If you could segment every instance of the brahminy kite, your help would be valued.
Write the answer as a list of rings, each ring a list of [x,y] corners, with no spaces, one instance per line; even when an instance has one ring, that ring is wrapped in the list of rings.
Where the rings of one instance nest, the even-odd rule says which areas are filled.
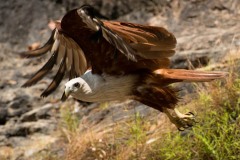
[[[35,84],[45,76],[55,65],[60,66],[52,81],[46,89],[40,96],[46,97],[58,87],[64,76],[68,76],[70,81],[66,83],[66,87],[62,99],[66,99],[69,94],[78,99],[91,102],[97,102],[115,100],[133,99],[167,114],[171,121],[179,128],[185,128],[191,126],[194,121],[194,117],[191,113],[185,114],[181,114],[175,107],[178,101],[177,92],[168,84],[185,81],[192,82],[203,82],[221,78],[227,74],[224,72],[200,71],[177,69],[169,69],[170,62],[169,57],[174,55],[177,42],[174,35],[162,27],[143,25],[125,22],[113,21],[108,20],[95,9],[91,6],[87,5],[81,7],[70,11],[60,20],[55,22],[56,27],[52,32],[50,39],[39,49],[22,53],[23,57],[36,57],[44,55],[49,51],[52,55],[45,65],[26,82],[22,87],[28,87]],[[84,73],[90,68],[90,72]]]

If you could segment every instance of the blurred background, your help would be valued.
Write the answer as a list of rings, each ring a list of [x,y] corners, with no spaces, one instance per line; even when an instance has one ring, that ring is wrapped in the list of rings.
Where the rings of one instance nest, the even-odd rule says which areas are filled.
[[[177,159],[224,159],[240,159],[239,154],[240,146],[239,137],[240,133],[235,132],[240,123],[238,117],[240,86],[239,82],[240,34],[240,0],[234,0],[20,0],[10,0],[6,1],[0,0],[0,159],[91,159]],[[236,124],[230,132],[212,133],[210,135],[233,135],[232,141],[224,139],[215,139],[209,135],[199,136],[206,133],[203,127],[196,131],[189,130],[179,134],[176,128],[172,126],[164,115],[148,107],[133,101],[128,101],[119,103],[113,102],[98,104],[81,103],[71,99],[63,103],[59,101],[64,87],[64,82],[54,94],[46,98],[40,98],[40,94],[54,75],[52,72],[38,84],[30,88],[21,88],[22,84],[46,62],[50,54],[43,58],[23,59],[19,57],[20,52],[39,47],[47,41],[51,33],[50,25],[51,21],[61,19],[68,10],[78,8],[84,4],[91,4],[104,15],[113,20],[165,27],[176,36],[178,42],[176,55],[171,58],[171,68],[177,68],[211,70],[224,70],[234,74],[224,83],[226,88],[220,87],[223,82],[215,83],[211,85],[204,84],[198,85],[182,84],[175,86],[181,89],[180,95],[181,99],[179,106],[185,111],[192,110],[204,115],[206,108],[212,110],[222,105],[228,110],[227,115],[236,114],[227,118],[226,123]],[[170,140],[165,142],[169,147],[160,145],[165,135]],[[208,119],[208,127],[215,126],[217,122],[212,122]],[[189,135],[194,135],[195,139],[182,139]],[[185,141],[192,150],[184,149]],[[226,150],[222,149],[222,145],[226,145]],[[224,155],[232,155],[229,157],[221,157]],[[176,155],[170,154],[173,150]],[[218,109],[214,112],[218,115]],[[220,99],[215,95],[220,95]],[[216,140],[220,144],[215,144]],[[227,141],[228,145],[223,143]],[[231,149],[230,144],[233,144]]]

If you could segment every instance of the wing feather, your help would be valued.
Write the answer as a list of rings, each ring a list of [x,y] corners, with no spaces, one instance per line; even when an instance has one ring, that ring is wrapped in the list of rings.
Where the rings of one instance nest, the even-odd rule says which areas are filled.
[[[73,48],[71,43],[69,42],[71,41],[66,38],[63,39],[65,39],[66,47],[66,57],[67,55],[66,60],[66,68],[68,72],[70,71],[72,66],[73,60],[73,51],[72,53]]]
[[[77,9],[77,13],[90,30],[97,32],[101,32],[103,37],[111,44],[116,47],[119,51],[131,60],[133,61],[137,61],[135,55],[136,55],[136,51],[120,36],[115,32],[114,32],[106,26],[104,26],[103,22],[96,17],[93,17],[93,15],[88,15],[90,14],[83,9],[81,7],[78,11]]]
[[[94,32],[98,32],[102,34],[103,38],[105,38],[108,42],[114,46],[122,53],[132,61],[137,61],[136,56],[137,55],[143,58],[150,59],[158,59],[164,57],[168,57],[173,55],[174,48],[176,47],[176,39],[173,34],[172,34],[165,29],[161,27],[146,26],[137,24],[122,22],[118,22],[103,20],[98,19],[96,16],[92,15],[88,11],[83,8],[81,8],[76,11],[82,20],[87,26],[88,28]],[[171,54],[165,54],[170,52]]]
[[[62,43],[59,44],[58,51],[58,55],[57,59],[56,64],[60,64],[61,61],[65,56],[66,51],[65,42],[61,36],[58,36],[62,39],[58,40]]]
[[[37,74],[36,72],[32,78],[31,78],[26,82],[21,86],[23,87],[27,87],[31,86],[35,84],[45,76],[53,67],[55,63],[57,58],[57,54],[55,53],[54,53],[44,66],[38,71],[37,70]]]
[[[46,97],[54,91],[59,85],[63,78],[65,74],[66,64],[65,66],[65,61],[66,55],[61,63],[57,73],[56,74],[52,82],[51,83],[47,88],[41,95],[41,97]]]
[[[59,46],[59,42],[60,43],[58,39],[54,40],[54,43],[53,44],[50,52],[53,53],[57,51]]]
[[[66,50],[67,54],[66,52],[67,57],[66,60],[66,65],[67,71],[70,71],[72,66],[73,60],[73,55],[72,48],[67,47],[67,52]]]
[[[71,39],[69,39],[69,43],[70,42],[73,49],[72,48],[73,58],[73,62],[75,70],[77,74],[77,76],[79,76],[83,74],[87,69],[87,63],[83,50]]]
[[[80,58],[77,51],[75,50],[73,50],[73,63],[74,61],[73,65],[74,63],[74,68],[77,74],[77,76],[80,76],[81,74],[81,72],[79,64],[79,60]]]
[[[87,63],[85,58],[83,57],[85,57],[84,54],[83,50],[82,49],[78,49],[80,50],[76,50],[78,51],[79,61],[80,75],[84,74],[87,69]]]
[[[53,80],[46,90],[42,93],[42,96],[45,97],[47,96],[55,90],[61,81],[65,73],[65,72],[69,72],[69,77],[75,77],[80,76],[87,70],[87,66],[88,66],[86,58],[83,51],[77,43],[71,38],[59,30],[55,29],[53,31],[51,36],[47,43],[41,48],[34,51],[29,51],[21,54],[26,57],[34,57],[42,55],[49,51],[52,55],[45,65],[30,79],[25,83],[24,82],[23,87],[27,87],[32,85],[38,82],[39,81],[53,68],[54,64],[58,65],[59,63],[60,65],[59,69]]]
[[[145,51],[145,52],[141,54],[141,58],[142,57],[146,59],[160,59],[170,57],[174,55],[175,53],[175,51],[173,50],[168,50],[166,51]]]
[[[176,46],[176,39],[173,34],[172,34],[165,29],[161,27],[146,26],[137,24],[127,23],[123,22],[103,21],[104,26],[108,27],[109,28],[115,33],[122,37],[123,39],[129,43],[131,47],[137,51],[137,55],[147,59],[156,59],[173,56],[175,52],[174,50]],[[168,53],[170,54],[165,54]]]
[[[131,46],[137,50],[141,51],[139,52],[152,51],[163,51],[174,50],[173,48],[172,50],[170,46],[165,46],[162,44],[158,45],[148,44],[144,43],[146,44],[141,44],[131,43]]]
[[[122,53],[127,56],[130,60],[135,61],[137,61],[135,55],[137,55],[136,51],[120,36],[116,33],[115,33],[109,29],[109,28],[102,25],[101,27],[102,29],[103,36],[108,42],[114,46]]]
[[[29,58],[36,57],[46,54],[52,47],[54,41],[54,37],[56,29],[54,30],[53,31],[49,39],[41,48],[34,50],[20,53],[21,57]]]

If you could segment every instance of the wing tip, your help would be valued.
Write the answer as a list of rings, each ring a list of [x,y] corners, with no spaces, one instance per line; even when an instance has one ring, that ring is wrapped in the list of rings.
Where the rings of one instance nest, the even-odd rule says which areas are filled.
[[[25,51],[19,53],[20,57],[23,58],[29,58],[38,57],[47,53],[51,49],[54,42],[54,36],[57,30],[58,29],[54,29],[52,32],[51,36],[50,37],[46,43],[41,47],[37,48],[33,50]]]
[[[20,52],[19,54],[20,58],[28,58],[33,57],[28,51],[26,52]]]
[[[56,90],[52,90],[48,88],[46,89],[42,92],[40,96],[41,98],[45,98],[49,96],[53,91],[54,91]]]
[[[41,98],[45,98],[49,96],[49,93],[43,92],[40,96]]]
[[[28,85],[24,84],[20,86],[23,88],[25,88],[30,87]]]
[[[22,85],[20,86],[23,88],[27,88],[32,86],[33,85],[35,84],[28,81],[26,82]]]

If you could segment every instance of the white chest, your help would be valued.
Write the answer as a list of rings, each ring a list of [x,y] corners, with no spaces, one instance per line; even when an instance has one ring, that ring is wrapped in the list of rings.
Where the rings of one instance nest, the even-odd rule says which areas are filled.
[[[74,98],[84,101],[89,102],[96,102],[115,101],[119,101],[127,99],[132,95],[132,89],[136,83],[138,76],[134,75],[122,76],[117,77],[106,75],[102,76],[90,74],[92,73],[90,72],[81,77],[85,82],[83,86],[76,92],[71,94]]]

